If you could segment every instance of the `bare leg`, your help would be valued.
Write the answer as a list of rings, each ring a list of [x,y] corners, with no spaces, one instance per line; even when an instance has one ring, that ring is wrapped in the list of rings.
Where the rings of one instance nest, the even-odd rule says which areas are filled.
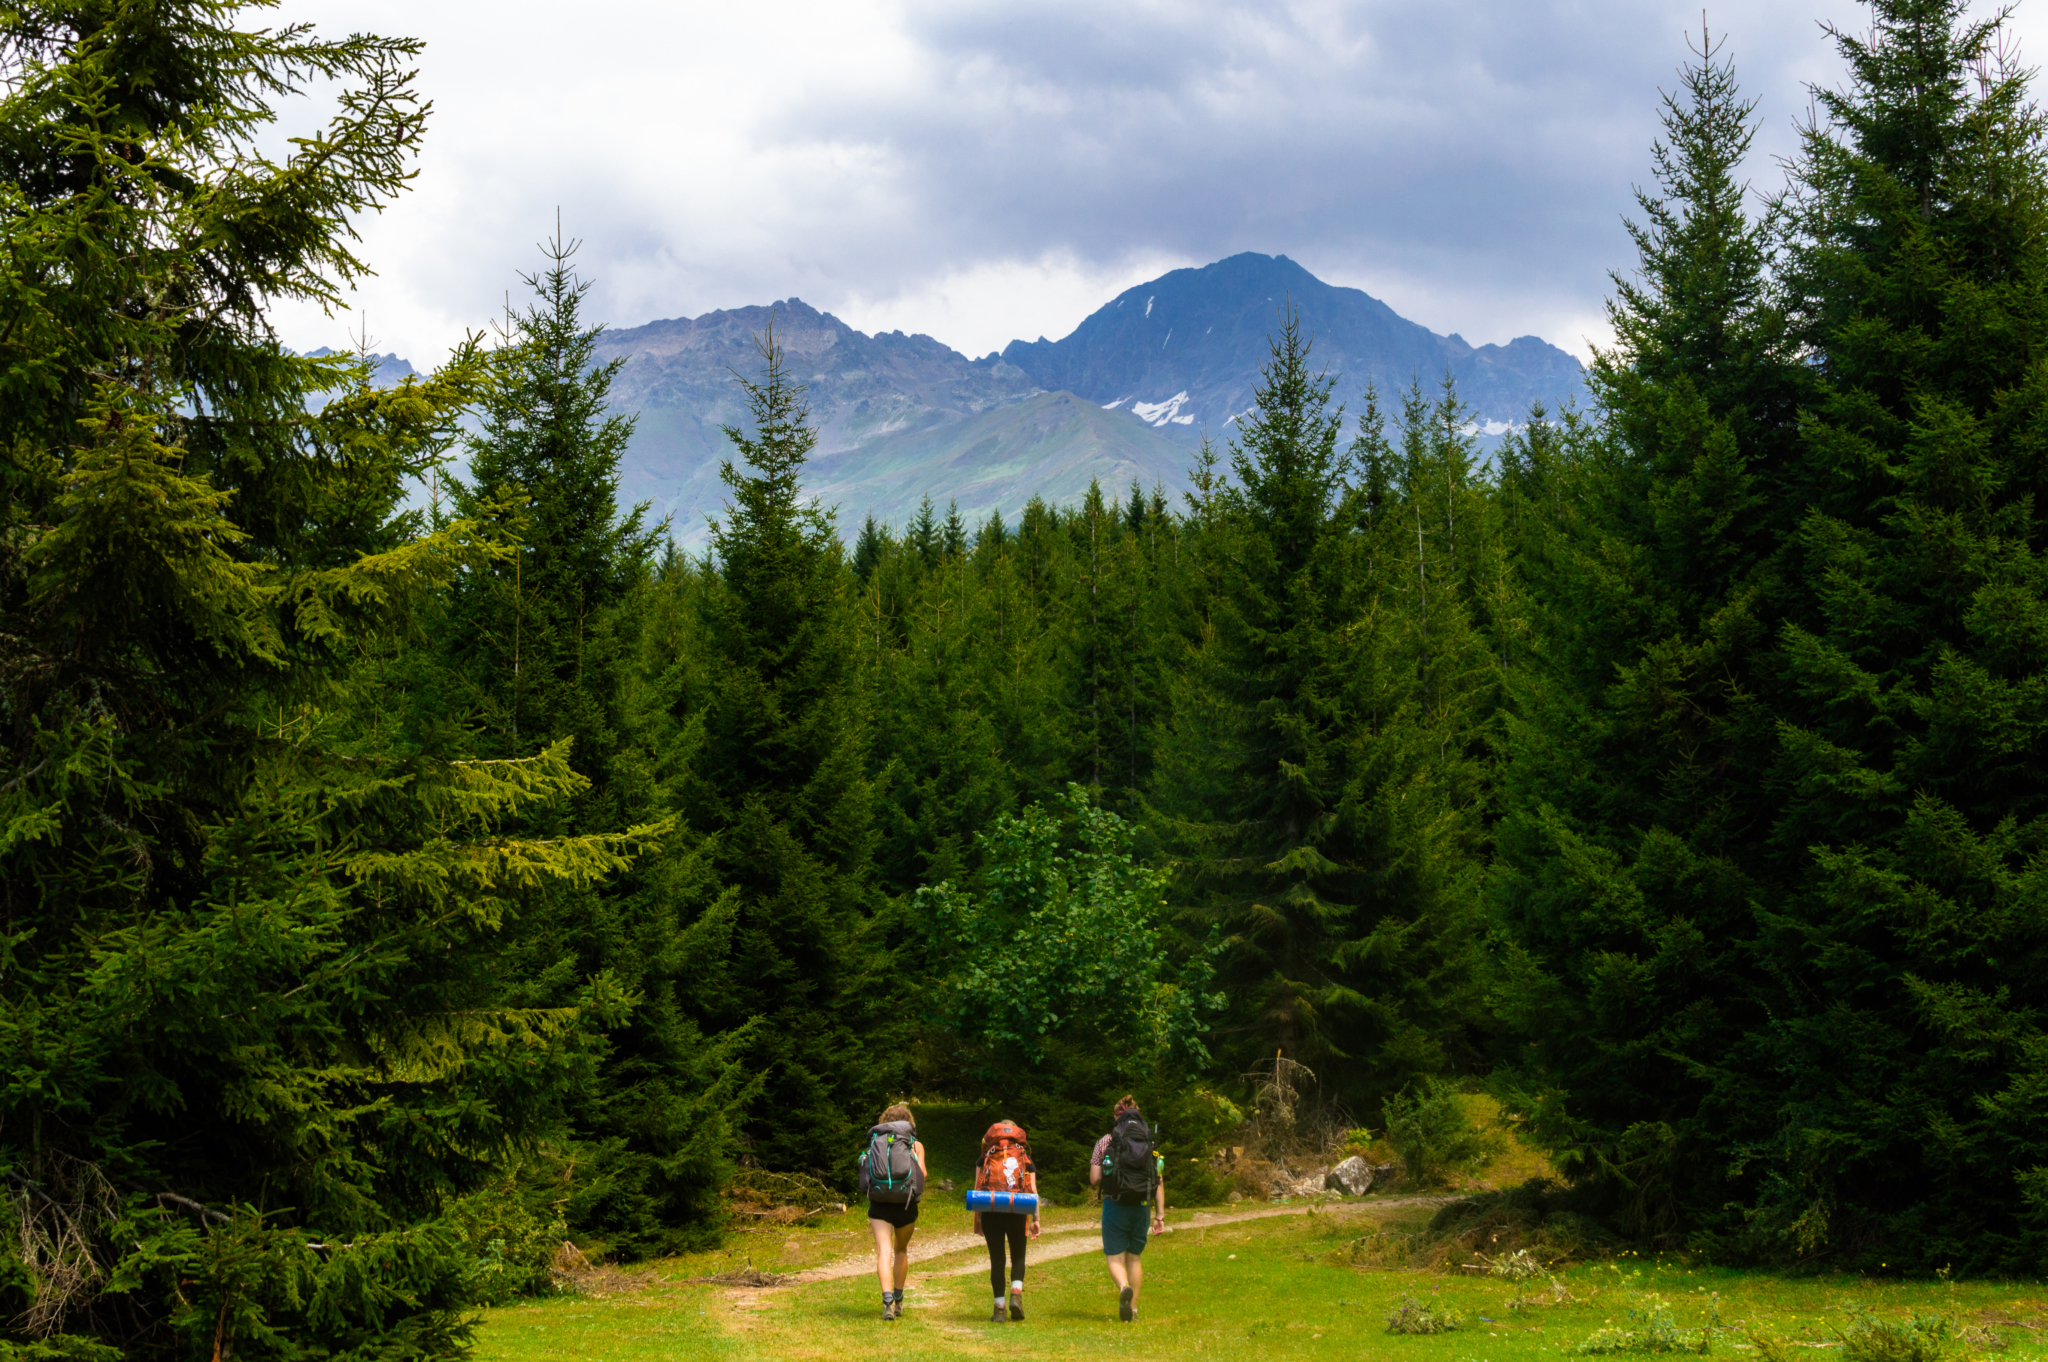
[[[1128,1284],[1132,1290],[1134,1308],[1141,1292],[1143,1275],[1141,1255],[1135,1254],[1124,1254],[1127,1266]]]
[[[909,1225],[894,1230],[893,1243],[894,1254],[893,1283],[894,1289],[900,1290],[905,1286],[910,1266],[909,1247],[915,1226]]]
[[[1105,1255],[1105,1260],[1110,1276],[1120,1291],[1130,1284],[1126,1268],[1129,1255],[1124,1254]]]
[[[883,1221],[870,1218],[869,1222],[875,1243],[877,1275],[880,1289],[886,1293],[901,1282],[894,1281],[897,1275],[895,1267],[896,1249],[895,1228]]]

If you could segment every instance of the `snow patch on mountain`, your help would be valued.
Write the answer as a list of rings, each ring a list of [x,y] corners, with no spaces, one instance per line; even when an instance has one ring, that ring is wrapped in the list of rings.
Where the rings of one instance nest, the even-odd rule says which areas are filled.
[[[1190,424],[1194,416],[1180,417],[1180,408],[1189,400],[1189,394],[1185,389],[1164,401],[1155,403],[1133,402],[1131,409],[1140,419],[1156,427],[1162,427],[1170,423],[1181,424]]]

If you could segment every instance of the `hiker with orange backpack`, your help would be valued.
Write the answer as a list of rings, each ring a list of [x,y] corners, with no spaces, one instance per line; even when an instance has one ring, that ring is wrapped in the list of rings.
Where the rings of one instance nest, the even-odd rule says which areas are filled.
[[[1133,1323],[1143,1278],[1141,1258],[1151,1231],[1163,1231],[1165,1211],[1164,1165],[1156,1146],[1156,1134],[1146,1125],[1134,1096],[1125,1095],[1113,1109],[1112,1130],[1095,1144],[1091,1158],[1090,1180],[1101,1189],[1103,1250],[1108,1270],[1119,1291],[1119,1319]]]
[[[984,1237],[990,1259],[994,1306],[991,1323],[1006,1319],[1005,1248],[1009,1259],[1007,1319],[1022,1322],[1026,1237],[1036,1238],[1040,1231],[1035,1170],[1024,1129],[1007,1120],[999,1120],[984,1133],[974,1186],[965,1199],[973,1215],[973,1230]]]
[[[915,1120],[908,1106],[900,1103],[888,1106],[868,1133],[868,1143],[860,1158],[859,1187],[868,1200],[868,1216],[876,1247],[877,1273],[882,1291],[884,1320],[895,1320],[902,1314],[904,1289],[909,1269],[909,1249],[925,1179],[925,1152],[916,1135]]]

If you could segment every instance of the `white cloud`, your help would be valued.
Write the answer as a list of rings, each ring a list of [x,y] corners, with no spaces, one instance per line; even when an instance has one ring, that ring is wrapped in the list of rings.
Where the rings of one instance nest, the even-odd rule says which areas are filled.
[[[1120,291],[1175,268],[1208,262],[1144,252],[1105,266],[1091,265],[1062,248],[1032,260],[992,260],[977,262],[930,280],[916,280],[891,295],[871,297],[852,289],[831,310],[851,325],[870,333],[897,329],[933,335],[971,357],[979,357],[1014,340],[1064,336],[1083,317]]]

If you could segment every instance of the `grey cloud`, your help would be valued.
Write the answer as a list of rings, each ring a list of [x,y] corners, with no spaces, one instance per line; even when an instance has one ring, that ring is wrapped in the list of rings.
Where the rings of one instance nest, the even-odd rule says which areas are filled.
[[[592,0],[594,20],[618,42],[561,55],[506,36],[502,7],[461,0],[420,9],[398,0],[304,0],[398,32],[422,24],[438,114],[418,201],[375,225],[379,329],[389,334],[416,298],[470,324],[491,315],[561,203],[597,286],[592,311],[622,326],[788,297],[970,344],[918,309],[952,307],[949,281],[989,266],[1021,267],[968,297],[980,347],[1070,329],[1121,282],[1058,321],[1068,301],[1013,324],[1003,313],[1034,280],[1135,279],[1172,264],[1204,264],[1244,250],[1288,254],[1328,281],[1365,288],[1418,322],[1481,344],[1532,332],[1574,348],[1596,327],[1609,271],[1631,264],[1621,223],[1633,184],[1647,179],[1659,88],[1672,87],[1699,0],[1082,0],[877,2],[864,57],[837,51],[812,18],[828,12],[846,24],[864,0],[791,0],[782,28],[725,32],[717,0]],[[1765,124],[1750,174],[1772,188],[1809,80],[1841,76],[1816,19],[1858,23],[1854,0],[1739,0],[1710,9]],[[662,51],[694,53],[693,75],[668,76]],[[299,344],[339,343],[332,330],[308,332]]]
[[[928,77],[867,105],[796,101],[774,130],[777,137],[883,149],[900,208],[824,252],[912,282],[920,269],[1065,249],[1090,262],[1114,261],[1142,248],[1208,261],[1239,250],[1282,251],[1335,275],[1439,280],[1449,293],[1497,295],[1499,315],[1467,324],[1513,329],[1515,309],[1577,300],[1590,311],[1627,247],[1620,225],[1632,182],[1645,178],[1658,86],[1670,87],[1700,12],[1689,3],[1451,0],[1286,8],[1214,1],[1186,4],[934,5],[911,13]],[[1804,101],[1788,68],[1821,45],[1812,11],[1746,2],[1716,21],[1768,120],[1766,149],[1787,144],[1782,129]],[[1776,178],[1762,157],[1758,182]]]

